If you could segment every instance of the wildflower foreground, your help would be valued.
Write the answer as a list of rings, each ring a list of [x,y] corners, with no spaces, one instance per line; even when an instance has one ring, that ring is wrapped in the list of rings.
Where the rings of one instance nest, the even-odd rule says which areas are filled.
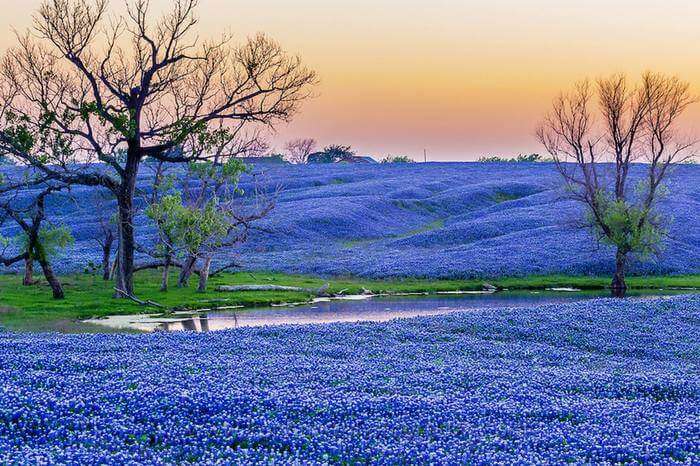
[[[42,335],[0,334],[0,463],[207,463],[443,463],[615,463],[627,461],[698,464],[700,457],[700,296],[640,301],[601,300],[530,308],[475,311],[446,316],[375,323],[245,329],[203,334],[105,335]]]

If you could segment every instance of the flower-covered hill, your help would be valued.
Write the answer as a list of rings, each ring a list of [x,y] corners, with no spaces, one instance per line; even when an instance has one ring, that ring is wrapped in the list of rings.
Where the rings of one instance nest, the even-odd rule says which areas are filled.
[[[561,181],[551,163],[431,163],[427,164],[338,165],[321,164],[301,166],[257,165],[254,173],[264,173],[264,184],[271,190],[282,186],[275,211],[260,225],[264,230],[254,232],[246,245],[228,250],[219,259],[223,262],[238,257],[245,268],[287,272],[374,277],[416,276],[434,278],[564,273],[569,274],[604,274],[612,272],[613,264],[610,250],[593,242],[586,231],[575,226],[581,219],[579,206],[564,197]],[[662,255],[648,263],[632,265],[633,272],[662,274],[700,273],[700,165],[677,166],[669,183],[670,194],[664,202],[664,209],[673,216],[666,248]],[[71,195],[79,202],[55,201],[52,211],[75,232],[76,244],[58,265],[61,271],[82,270],[89,261],[99,264],[100,252],[94,237],[99,228],[98,212],[111,212],[109,206],[96,207],[99,198],[92,189],[77,187]],[[137,223],[141,243],[147,244],[152,236],[145,218],[139,216]],[[248,178],[243,184],[249,196],[253,191]],[[140,186],[145,189],[147,170],[143,170]]]
[[[479,310],[446,316],[375,323],[241,329],[203,334],[108,335],[0,334],[0,464],[277,464],[620,464],[624,463],[693,464],[700,462],[700,297],[679,297],[651,300],[603,300],[520,309]]]

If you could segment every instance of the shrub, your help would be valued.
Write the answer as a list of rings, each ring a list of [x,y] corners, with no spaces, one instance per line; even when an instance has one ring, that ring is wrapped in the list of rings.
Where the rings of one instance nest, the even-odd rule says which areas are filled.
[[[407,156],[395,156],[389,155],[387,156],[381,160],[381,163],[412,163],[415,161],[414,160]]]

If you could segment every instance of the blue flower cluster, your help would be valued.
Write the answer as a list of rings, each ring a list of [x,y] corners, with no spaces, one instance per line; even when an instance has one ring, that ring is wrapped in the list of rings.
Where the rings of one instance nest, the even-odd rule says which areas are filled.
[[[236,329],[206,334],[104,335],[0,334],[0,464],[411,464],[545,464],[700,463],[700,296],[647,300],[602,300],[520,309],[481,310],[437,317],[397,320],[392,322]]]
[[[575,226],[582,218],[580,206],[564,197],[561,179],[551,163],[430,163],[426,164],[341,165],[323,164],[301,166],[261,165],[254,167],[269,188],[283,187],[276,209],[260,225],[262,229],[253,232],[247,244],[224,252],[218,259],[225,263],[236,257],[248,269],[329,275],[352,275],[376,278],[389,277],[462,278],[493,276],[561,273],[572,274],[610,274],[614,268],[614,255],[610,249],[594,243],[587,232]],[[632,264],[632,272],[639,274],[669,274],[700,273],[700,166],[686,165],[677,167],[669,180],[669,195],[662,208],[673,217],[666,247],[661,256],[649,262]],[[94,188],[76,187],[71,194],[78,202],[55,199],[51,211],[56,218],[73,229],[77,241],[65,258],[56,264],[60,271],[82,270],[89,261],[99,263],[101,255],[95,237],[99,230],[99,220],[94,212],[113,212],[113,206],[95,206],[102,200]],[[142,214],[137,220],[138,241],[145,245],[153,240],[155,234]],[[249,176],[242,184],[249,196],[254,190]],[[139,185],[147,190],[148,170],[144,169]],[[643,171],[637,166],[632,176],[640,177]]]

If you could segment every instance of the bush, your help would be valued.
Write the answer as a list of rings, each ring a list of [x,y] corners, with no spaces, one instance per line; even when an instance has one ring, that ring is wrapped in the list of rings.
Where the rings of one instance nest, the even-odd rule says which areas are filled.
[[[404,155],[400,156],[395,156],[389,155],[387,156],[381,160],[381,163],[414,163],[414,159],[413,161],[410,157]]]
[[[331,145],[324,148],[323,152],[319,152],[309,155],[308,160],[309,163],[335,163],[353,157],[355,153],[350,146],[338,145]]]

